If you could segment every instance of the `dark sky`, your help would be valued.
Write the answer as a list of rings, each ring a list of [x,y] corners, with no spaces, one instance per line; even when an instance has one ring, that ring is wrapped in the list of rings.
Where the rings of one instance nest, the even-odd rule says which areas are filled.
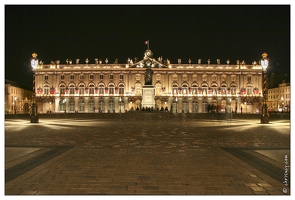
[[[33,52],[37,52],[39,60],[49,65],[50,61],[60,60],[63,64],[67,58],[72,59],[74,63],[76,58],[80,58],[80,63],[84,63],[87,57],[93,64],[96,57],[105,60],[106,56],[112,64],[117,57],[120,63],[125,63],[128,57],[132,58],[137,57],[142,60],[145,49],[144,41],[149,40],[155,58],[161,56],[175,64],[180,57],[185,64],[190,57],[194,64],[200,57],[205,64],[208,58],[215,64],[218,57],[223,64],[229,58],[233,64],[238,60],[245,60],[249,64],[260,59],[263,52],[267,52],[270,59],[269,72],[282,73],[290,73],[290,5],[275,5],[271,6],[263,5],[238,5],[234,6],[210,5],[193,5],[131,6],[124,5],[120,6],[114,5],[107,6],[97,5],[56,6],[50,5],[37,6],[21,5],[5,5],[5,78],[28,86],[32,86],[32,75],[29,61]]]

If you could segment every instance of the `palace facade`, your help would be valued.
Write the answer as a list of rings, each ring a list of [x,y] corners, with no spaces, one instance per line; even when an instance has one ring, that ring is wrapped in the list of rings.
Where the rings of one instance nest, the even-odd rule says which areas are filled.
[[[178,58],[178,63],[172,64],[168,59],[163,61],[161,57],[155,59],[151,50],[149,49],[144,52],[143,60],[133,60],[129,59],[125,64],[119,64],[117,60],[111,65],[107,58],[103,61],[96,58],[92,64],[87,58],[83,64],[78,58],[75,62],[67,59],[65,64],[61,64],[59,60],[49,64],[45,64],[37,59],[37,55],[33,54],[31,61],[34,79],[34,90],[36,103],[38,107],[38,113],[73,113],[77,112],[82,113],[100,112],[105,113],[109,112],[114,113],[124,112],[132,110],[142,110],[148,108],[156,110],[167,110],[171,112],[186,113],[202,113],[210,111],[217,112],[260,113],[263,100],[262,77],[262,68],[260,64],[255,61],[248,65],[243,61],[237,61],[232,63],[228,60],[223,64],[218,58],[214,63],[209,60],[204,61],[199,59],[197,63],[192,63],[191,59],[184,63]]]

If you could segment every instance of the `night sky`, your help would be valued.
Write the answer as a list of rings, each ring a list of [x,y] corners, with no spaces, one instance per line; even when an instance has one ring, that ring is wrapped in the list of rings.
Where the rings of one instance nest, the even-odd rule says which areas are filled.
[[[5,78],[28,86],[32,86],[32,75],[30,65],[31,54],[36,51],[39,59],[48,64],[52,61],[60,60],[62,64],[66,63],[66,59],[72,59],[74,64],[77,57],[84,64],[87,57],[91,65],[95,58],[108,59],[112,64],[117,57],[120,63],[125,63],[128,58],[134,59],[134,57],[143,58],[143,54],[147,47],[144,43],[148,39],[155,58],[161,56],[165,59],[169,59],[173,63],[177,63],[177,59],[181,58],[184,64],[190,58],[194,64],[200,57],[205,64],[207,59],[211,59],[211,63],[216,63],[216,59],[221,59],[221,63],[225,64],[226,59],[230,59],[231,64],[244,60],[249,64],[260,59],[263,52],[267,52],[270,60],[269,72],[290,74],[290,5],[277,5],[273,6],[259,5],[252,6],[248,5],[225,6],[219,5],[192,5],[132,6],[125,5],[121,6],[113,5],[108,6],[96,5],[73,6],[67,5],[61,6],[45,5],[41,6],[17,5],[5,5]]]

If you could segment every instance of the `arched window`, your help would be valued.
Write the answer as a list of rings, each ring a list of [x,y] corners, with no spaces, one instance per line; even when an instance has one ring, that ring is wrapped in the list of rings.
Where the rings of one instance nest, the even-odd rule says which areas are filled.
[[[63,83],[59,85],[60,94],[63,95],[65,94],[65,84]]]
[[[92,95],[94,94],[95,86],[93,83],[90,83],[88,87],[89,91],[89,94]]]
[[[192,83],[192,89],[191,87],[192,91],[192,95],[197,95],[198,94],[197,87],[198,89],[198,84],[195,82]]]
[[[119,89],[119,95],[124,95],[124,84],[122,83],[120,83],[118,87]]]
[[[188,84],[187,83],[183,83],[182,86],[182,93],[183,95],[187,95],[188,93]]]
[[[89,103],[89,112],[94,112],[95,108],[94,107],[94,100],[92,99],[90,99],[88,105]]]
[[[192,111],[193,113],[197,113],[198,111],[198,103],[196,99],[194,99],[192,103]]]
[[[209,84],[205,81],[203,81],[202,85],[201,83],[202,91],[202,95],[205,96],[207,95],[208,85]],[[203,76],[203,78],[204,78],[204,77]]]
[[[226,100],[222,100],[221,103],[221,108],[220,112],[225,112],[226,104]]]
[[[114,111],[114,102],[115,101],[111,100],[109,102],[109,111],[112,112]]]
[[[43,87],[43,92],[44,90],[43,94],[45,95],[49,95],[49,93],[50,89],[49,84],[44,84]]]
[[[84,95],[85,91],[85,87],[84,83],[80,83],[79,86],[78,90],[79,88],[79,93],[80,95]]]
[[[114,95],[115,89],[115,87],[113,83],[110,83],[108,87],[109,93],[109,95]]]
[[[100,83],[98,88],[99,90],[99,95],[104,95],[105,89],[105,85],[102,83]]]
[[[234,82],[230,84],[231,89],[231,93],[232,95],[236,95],[236,92],[237,84]]]
[[[80,112],[84,112],[85,110],[85,104],[83,99],[80,99],[79,102],[79,110]]]
[[[69,86],[70,95],[74,95],[75,93],[75,84],[74,83],[70,83]]]
[[[178,91],[178,84],[177,83],[173,83],[172,86],[172,93],[173,95],[177,95]]]
[[[249,83],[246,85],[247,89],[247,95],[251,95],[253,91],[253,87],[251,83]],[[251,76],[250,75],[250,77],[251,77]]]
[[[211,83],[212,94],[215,95],[217,95],[218,91],[218,85],[216,81],[215,81]]]
[[[225,82],[222,82],[221,85],[221,95],[226,95],[227,85]]]
[[[103,100],[99,100],[98,104],[98,108],[99,112],[104,112],[105,108],[104,107],[104,101]]]
[[[66,107],[66,99],[63,99],[59,101],[60,112],[61,111],[65,111]]]
[[[72,112],[75,111],[75,101],[72,99],[70,99],[69,102],[69,108],[70,110],[68,111]]]

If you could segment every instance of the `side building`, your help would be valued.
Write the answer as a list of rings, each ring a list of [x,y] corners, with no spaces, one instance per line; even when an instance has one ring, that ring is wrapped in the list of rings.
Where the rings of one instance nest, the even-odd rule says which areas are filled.
[[[212,111],[218,112],[257,113],[261,112],[263,96],[262,81],[262,68],[260,64],[255,61],[248,65],[244,61],[232,63],[228,60],[223,65],[218,58],[214,64],[209,58],[204,64],[200,58],[197,63],[193,64],[191,60],[184,64],[180,58],[177,63],[173,64],[168,60],[162,60],[162,58],[155,59],[151,50],[149,49],[144,52],[144,59],[132,61],[129,58],[126,64],[118,64],[117,60],[111,65],[107,59],[103,60],[95,59],[92,65],[88,59],[82,64],[78,58],[74,64],[71,60],[66,60],[66,64],[61,64],[59,60],[46,65],[35,57],[34,58],[39,63],[33,68],[34,78],[34,90],[39,113],[46,113],[50,112],[59,113],[73,113],[77,112],[81,113],[100,112],[104,113],[109,112],[113,113],[124,112],[131,110],[140,110],[149,108],[156,110],[161,110],[165,109],[177,113],[202,113]]]
[[[8,80],[5,79],[5,113],[8,114],[14,114],[18,113],[23,114],[29,114],[32,97],[32,89],[26,86],[21,85],[16,82]]]
[[[291,104],[290,97],[291,93],[290,92],[290,83],[286,83],[284,80],[281,84],[278,84],[278,87],[276,87],[268,89],[268,107],[270,111],[281,112],[289,112],[290,110],[290,102]]]

